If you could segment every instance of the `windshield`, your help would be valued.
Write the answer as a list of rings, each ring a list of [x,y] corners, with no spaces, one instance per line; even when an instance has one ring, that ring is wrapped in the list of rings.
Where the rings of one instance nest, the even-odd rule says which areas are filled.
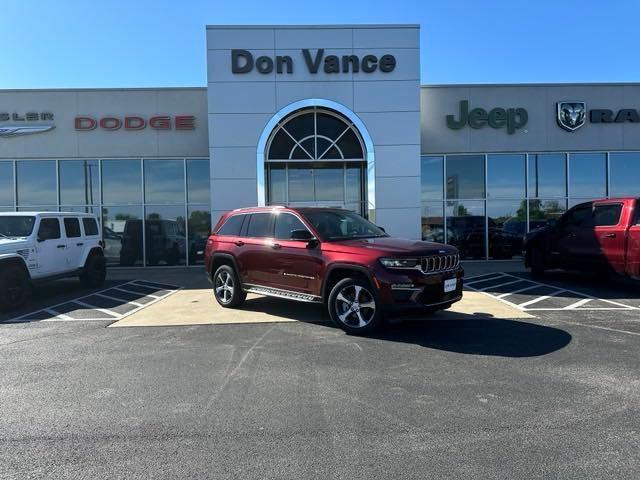
[[[321,237],[326,240],[337,240],[367,238],[382,237],[387,237],[384,231],[372,223],[360,216],[350,211],[330,210],[320,211],[304,211],[304,215],[313,226]]]
[[[25,237],[30,235],[33,230],[35,222],[35,217],[31,216],[0,216],[0,237]]]

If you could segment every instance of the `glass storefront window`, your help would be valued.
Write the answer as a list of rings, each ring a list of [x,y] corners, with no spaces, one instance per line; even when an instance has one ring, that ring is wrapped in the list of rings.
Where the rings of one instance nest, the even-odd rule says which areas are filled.
[[[13,162],[7,161],[0,161],[0,206],[11,206],[13,209],[14,201],[14,189],[13,166]]]
[[[345,180],[344,175],[344,166],[341,162],[337,164],[319,164],[314,165],[313,172],[314,184],[316,201],[323,201],[344,202],[344,184]]]
[[[422,206],[421,221],[422,240],[441,243],[445,243],[444,226],[444,218],[443,214],[444,208],[443,202],[423,202]]]
[[[286,177],[286,164],[277,164],[273,163],[269,164],[268,171],[269,181],[268,179],[269,195],[269,203],[273,205],[282,205],[286,204],[286,190],[287,186]]]
[[[22,160],[16,162],[17,204],[21,206],[30,206],[34,208],[41,205],[57,206],[58,202],[56,175],[56,164],[55,160]]]
[[[140,159],[127,159],[125,160],[102,160],[102,182],[103,186],[102,190],[103,200],[104,204],[138,204],[142,203],[142,177]]]
[[[566,200],[562,199],[533,199],[529,201],[529,232],[547,225],[548,225],[549,221],[556,222],[566,210]]]
[[[487,156],[487,198],[511,198],[515,199],[524,197],[525,193],[525,155],[519,154],[498,154]]]
[[[91,213],[100,216],[100,208],[97,206],[81,206],[75,205],[71,206],[65,205],[61,205],[59,210],[62,212],[72,212],[87,213]]]
[[[601,197],[606,196],[606,155],[603,153],[571,153],[569,156],[569,193],[570,197],[580,197],[584,198]]]
[[[209,234],[211,230],[211,213],[208,205],[193,205],[188,207],[188,230],[189,234],[188,249],[188,257],[189,265],[194,265],[203,264],[204,256],[204,251]]]
[[[288,168],[288,186],[289,190],[288,194],[289,202],[312,202],[315,200],[314,195],[314,187],[313,170],[310,165],[300,165],[290,164]]]
[[[185,217],[185,209],[184,205],[167,206],[169,205],[155,206],[146,205],[145,209],[146,213],[145,222],[145,232],[146,262],[147,266],[165,265],[172,266],[186,264],[186,244]]]
[[[184,164],[182,160],[144,159],[144,194],[146,203],[171,204],[180,204],[185,202]]]
[[[59,162],[59,178],[60,200],[61,204],[78,205],[93,205],[99,203],[100,193],[100,182],[98,160],[63,160]]]
[[[441,200],[443,197],[443,156],[423,156],[421,159],[421,197],[422,201],[435,200]]]
[[[196,203],[209,204],[210,194],[210,166],[209,159],[188,159],[186,164],[187,170],[187,199],[188,203]]]
[[[360,204],[364,198],[362,190],[363,178],[362,180],[363,170],[362,165],[347,164],[346,169],[346,202],[349,204]],[[357,212],[361,211],[361,207],[357,207]]]
[[[508,259],[514,256],[520,256],[522,252],[522,243],[527,230],[526,225],[526,200],[502,200],[500,201],[488,201],[487,205],[489,252],[489,257],[495,259]]]
[[[461,258],[468,259],[481,259],[485,258],[486,245],[485,212],[485,208],[484,201],[463,201],[459,200],[446,202],[447,230],[447,243],[456,246],[460,251]]]
[[[105,257],[108,263],[112,265],[133,266],[141,266],[143,262],[142,206],[103,206],[102,211],[103,237],[105,244]]]
[[[533,198],[566,197],[566,158],[565,154],[560,154],[552,153],[550,154],[530,154],[528,158],[528,175],[529,181],[528,192],[528,196]]]
[[[609,196],[613,197],[630,196],[640,196],[640,152],[627,152],[623,153],[611,153],[609,158],[610,164],[609,168],[610,176],[610,189]]]
[[[453,155],[446,157],[446,194],[448,199],[472,198],[485,198],[485,174],[484,155]]]

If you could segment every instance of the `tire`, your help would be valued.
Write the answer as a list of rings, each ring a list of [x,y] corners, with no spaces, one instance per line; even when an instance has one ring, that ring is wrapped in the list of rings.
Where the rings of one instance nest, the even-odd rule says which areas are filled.
[[[380,303],[374,290],[368,281],[357,278],[345,278],[337,283],[331,290],[327,305],[330,317],[336,325],[348,333],[353,334],[363,334],[371,332],[378,328],[382,322],[383,317]]]
[[[221,265],[215,272],[213,276],[213,293],[218,303],[225,308],[235,308],[242,304],[246,298],[246,294],[243,290],[234,268],[227,265]]]
[[[106,278],[106,261],[103,255],[101,255],[94,253],[89,256],[85,263],[83,272],[79,277],[83,287],[92,289],[101,287],[104,283]]]
[[[5,311],[15,310],[25,304],[31,295],[31,287],[28,275],[23,267],[17,266],[8,266],[6,267],[0,267],[0,310]]]
[[[530,257],[531,273],[534,278],[540,278],[544,277],[546,266],[544,255],[541,249],[535,246],[531,251]]]

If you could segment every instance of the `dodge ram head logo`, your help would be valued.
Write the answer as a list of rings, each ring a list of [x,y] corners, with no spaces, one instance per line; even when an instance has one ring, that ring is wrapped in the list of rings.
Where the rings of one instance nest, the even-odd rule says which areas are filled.
[[[574,131],[584,125],[586,117],[586,103],[584,102],[565,101],[557,103],[557,122],[560,127],[568,131]]]
[[[13,125],[1,126],[0,124],[0,137],[12,137],[17,136],[34,134],[46,132],[51,130],[56,127],[53,125],[28,126],[22,125]]]

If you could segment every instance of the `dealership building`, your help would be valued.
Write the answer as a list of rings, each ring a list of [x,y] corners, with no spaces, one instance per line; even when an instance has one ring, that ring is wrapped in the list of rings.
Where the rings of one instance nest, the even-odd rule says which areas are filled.
[[[522,236],[576,204],[592,198],[640,194],[640,84],[420,85],[419,25],[334,25],[326,26],[207,26],[207,87],[199,88],[0,90],[0,211],[92,211],[101,217],[109,262],[118,265],[200,264],[204,237],[223,212],[240,207],[259,205],[324,205],[349,208],[365,215],[393,235],[457,244],[465,258],[509,258],[520,255]],[[177,255],[167,259],[157,252],[168,241],[177,245]],[[136,246],[123,256],[123,243]]]

